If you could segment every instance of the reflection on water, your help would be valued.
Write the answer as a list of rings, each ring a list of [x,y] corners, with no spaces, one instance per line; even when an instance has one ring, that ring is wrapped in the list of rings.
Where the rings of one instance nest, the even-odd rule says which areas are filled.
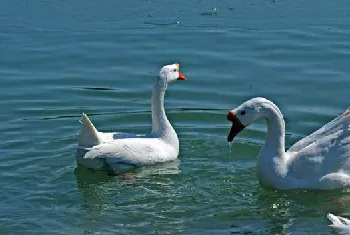
[[[0,107],[2,120],[0,170],[0,233],[17,234],[182,234],[186,235],[199,234],[328,234],[328,222],[325,216],[328,212],[345,215],[350,212],[348,192],[302,192],[278,192],[261,187],[256,177],[256,158],[266,138],[266,124],[262,121],[250,126],[231,144],[226,143],[230,124],[226,119],[227,111],[256,96],[263,96],[277,103],[285,117],[287,128],[286,145],[289,146],[343,112],[349,102],[350,73],[349,6],[348,1],[220,1],[103,1],[79,1],[72,1],[19,1],[0,1],[0,49],[1,53],[0,74]],[[111,175],[78,167],[72,172],[76,164],[71,149],[77,142],[70,137],[79,131],[78,119],[83,111],[91,115],[96,126],[107,132],[113,130],[135,133],[148,133],[152,122],[150,113],[152,85],[161,65],[179,61],[189,80],[170,88],[165,101],[168,117],[178,134],[180,142],[180,161],[138,168],[125,175]]]
[[[350,206],[350,197],[346,190],[324,191],[279,191],[268,188],[264,188],[259,185],[253,190],[252,195],[256,195],[256,201],[247,201],[246,205],[243,210],[235,210],[219,215],[223,218],[226,217],[231,218],[231,234],[291,234],[298,226],[300,231],[305,231],[306,234],[317,226],[320,231],[329,231],[326,221],[326,213],[342,214]],[[310,226],[315,220],[309,217],[310,213],[326,223],[320,223]]]
[[[301,220],[307,224],[305,214],[313,214],[321,218],[325,217],[327,213],[331,212],[334,213],[339,213],[345,210],[350,203],[350,197],[344,190],[326,191],[305,191],[301,190],[285,191],[280,191],[264,188],[260,188],[258,194],[257,201],[259,205],[262,218],[267,221],[269,225],[267,226],[269,234],[290,234],[291,231],[297,220]],[[326,224],[323,229],[327,229]],[[322,224],[318,225],[322,227]]]
[[[93,211],[100,211],[105,203],[106,198],[112,199],[110,196],[106,197],[107,195],[114,194],[118,194],[117,189],[121,187],[138,187],[148,194],[164,194],[166,188],[168,188],[171,181],[167,176],[180,174],[179,166],[180,162],[177,158],[177,160],[165,163],[152,165],[138,168],[131,172],[119,175],[114,175],[110,173],[98,171],[94,171],[81,166],[77,166],[74,171],[78,189],[80,190],[84,199],[83,208]],[[118,201],[118,203],[122,203],[122,201]]]
[[[138,168],[132,172],[120,175],[112,175],[105,172],[95,172],[80,166],[76,167],[75,172],[75,176],[77,183],[77,187],[83,198],[82,209],[89,220],[98,221],[102,222],[104,217],[109,218],[116,217],[112,215],[118,215],[118,221],[114,221],[115,225],[119,227],[118,232],[126,234],[132,234],[136,227],[149,227],[152,234],[157,233],[157,229],[169,231],[176,233],[183,230],[184,224],[182,217],[177,218],[178,209],[174,202],[180,197],[176,194],[181,192],[174,183],[174,177],[180,177],[180,171],[179,166],[180,160]]]
[[[136,175],[136,177],[146,177],[152,175],[174,175],[182,173],[179,167],[180,165],[180,161],[179,159],[175,159],[174,161],[159,164],[151,165],[147,166],[136,169],[135,173]]]
[[[74,170],[75,178],[76,176],[77,186],[79,188],[85,188],[90,186],[99,185],[112,180],[112,176],[103,172],[96,171],[86,168],[82,166],[77,166]]]
[[[77,166],[74,171],[75,176],[77,184],[77,187],[81,193],[83,197],[82,208],[84,210],[88,210],[94,213],[99,213],[104,202],[105,195],[107,192],[107,188],[104,186],[109,183],[113,180],[113,177],[103,172],[96,172],[81,166]]]

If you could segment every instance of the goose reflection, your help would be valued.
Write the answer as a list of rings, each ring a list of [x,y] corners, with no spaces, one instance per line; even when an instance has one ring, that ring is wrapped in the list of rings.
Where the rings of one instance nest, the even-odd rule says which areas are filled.
[[[128,201],[132,200],[136,195],[140,195],[140,189],[148,194],[156,194],[160,193],[163,194],[171,188],[171,176],[182,173],[179,168],[180,161],[178,159],[174,161],[138,168],[131,172],[119,175],[117,175],[112,172],[107,173],[105,172],[94,171],[81,166],[77,166],[74,171],[78,189],[81,193],[84,200],[82,207],[84,209],[99,213],[105,207],[111,204],[115,205],[128,203]],[[116,197],[124,198],[116,201]],[[137,190],[137,193],[132,191]]]
[[[350,196],[343,192],[345,190],[325,191],[321,193],[318,191],[304,191],[300,190],[294,191],[278,191],[266,188],[259,188],[258,193],[258,202],[260,213],[264,221],[268,223],[266,226],[269,234],[289,234],[292,232],[295,225],[295,218],[299,218],[308,213],[314,215],[321,220],[326,213],[330,211],[337,212],[343,212],[350,204]]]

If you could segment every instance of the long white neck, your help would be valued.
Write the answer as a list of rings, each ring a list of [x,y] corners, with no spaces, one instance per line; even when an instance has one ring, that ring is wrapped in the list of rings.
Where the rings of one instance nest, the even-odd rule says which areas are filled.
[[[286,174],[284,155],[285,157],[285,124],[282,113],[280,111],[277,106],[272,103],[264,103],[264,118],[267,124],[267,135],[265,143],[260,152],[258,162],[258,172],[262,175],[264,179],[268,181],[267,184],[271,184],[276,177],[276,173],[279,177]]]
[[[175,131],[166,116],[164,108],[164,97],[167,86],[166,82],[162,79],[158,79],[156,83],[153,88],[152,99],[152,134],[157,137],[163,138],[169,142],[173,145],[178,145],[178,140],[177,135]]]
[[[267,136],[265,144],[262,149],[268,149],[270,153],[273,152],[275,157],[283,157],[285,152],[285,124],[282,113],[280,111],[276,105],[272,104],[268,104],[264,107],[267,107],[267,110],[265,118],[267,125]]]

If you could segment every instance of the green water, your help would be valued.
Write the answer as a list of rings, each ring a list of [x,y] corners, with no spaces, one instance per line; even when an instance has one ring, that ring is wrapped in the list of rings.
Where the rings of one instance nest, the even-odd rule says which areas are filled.
[[[79,0],[75,1],[0,1],[0,166],[0,234],[247,234],[333,234],[324,215],[329,212],[350,216],[350,197],[347,190],[328,192],[281,192],[261,187],[256,178],[256,157],[264,141],[266,129],[264,122],[255,123],[240,134],[230,146],[226,140],[230,125],[226,120],[226,112],[252,97],[262,96],[272,100],[279,106],[285,117],[287,126],[287,147],[343,112],[349,106],[350,82],[350,3],[346,1],[262,1],[214,1],[205,0],[193,1],[102,1]],[[175,62],[181,63],[181,70],[188,80],[171,84],[166,95],[165,104],[168,116],[180,138],[179,161],[136,169],[133,177],[109,175],[95,172],[76,166],[74,151],[81,113],[86,112],[99,130],[147,133],[151,128],[150,105],[151,89],[156,75],[161,66]]]

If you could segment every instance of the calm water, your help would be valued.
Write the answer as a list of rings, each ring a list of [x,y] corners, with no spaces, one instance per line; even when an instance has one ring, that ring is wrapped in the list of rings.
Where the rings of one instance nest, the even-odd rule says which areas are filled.
[[[0,234],[255,234],[333,234],[324,215],[329,212],[350,216],[350,195],[347,190],[328,192],[281,192],[261,187],[256,178],[256,157],[264,141],[266,128],[262,121],[250,126],[230,145],[225,141],[230,125],[226,120],[226,112],[253,96],[263,96],[272,100],[281,108],[287,123],[287,145],[289,146],[341,113],[350,105],[350,3],[346,1],[292,1],[244,0],[152,1],[96,1],[88,0],[66,1],[0,1],[0,148]],[[182,71],[189,79],[184,82],[178,82],[169,86],[166,98],[167,113],[180,138],[181,148],[178,162],[141,168],[134,172],[135,178],[97,173],[77,166],[74,157],[75,137],[79,130],[79,119],[82,112],[86,112],[101,131],[117,130],[138,133],[150,132],[150,104],[151,88],[160,66],[180,61]]]

